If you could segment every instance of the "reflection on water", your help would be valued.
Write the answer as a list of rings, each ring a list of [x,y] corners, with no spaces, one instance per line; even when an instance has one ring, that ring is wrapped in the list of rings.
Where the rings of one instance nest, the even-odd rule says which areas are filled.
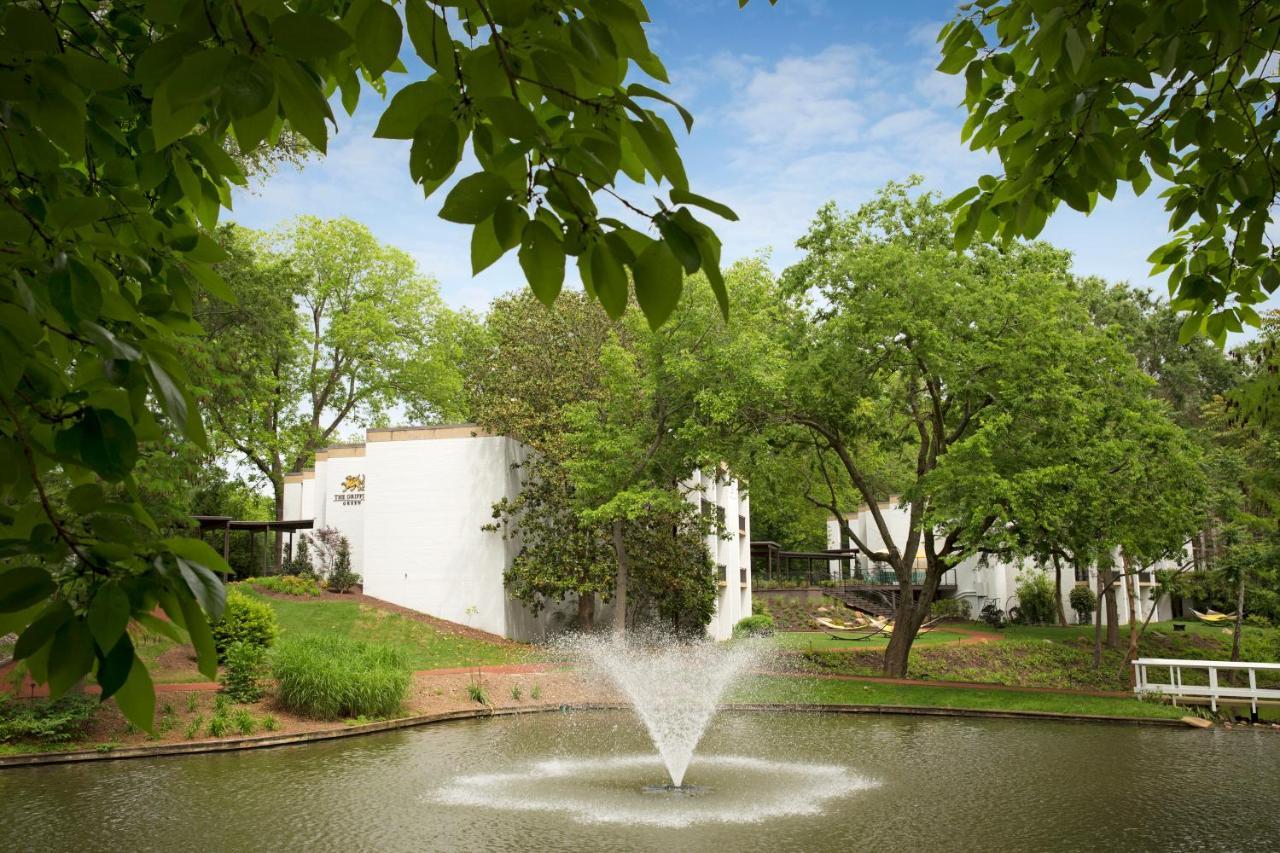
[[[682,797],[644,792],[666,775],[635,716],[622,712],[580,712],[461,722],[328,743],[246,752],[0,771],[0,850],[383,851],[460,850],[801,850],[816,851],[1023,850],[1272,850],[1280,848],[1280,738],[1269,731],[1203,731],[1015,721],[729,713],[716,717],[687,773],[696,796]]]

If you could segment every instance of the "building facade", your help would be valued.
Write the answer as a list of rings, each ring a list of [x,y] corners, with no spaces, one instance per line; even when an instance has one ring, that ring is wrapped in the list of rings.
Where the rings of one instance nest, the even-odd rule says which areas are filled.
[[[1006,560],[975,555],[967,558],[949,572],[943,583],[944,595],[967,601],[971,618],[978,618],[984,606],[990,602],[1006,612],[1019,604],[1017,590],[1019,577],[1025,573],[1040,572],[1054,580],[1054,566],[1040,566],[1032,559]],[[1154,569],[1174,568],[1173,562],[1163,562],[1147,571],[1117,582],[1117,624],[1127,624],[1129,619],[1129,598],[1134,596],[1138,620],[1164,621],[1174,618],[1174,603],[1167,594],[1157,596]],[[910,529],[909,506],[892,497],[879,506],[891,539],[899,549],[903,547]],[[1062,606],[1069,623],[1076,624],[1079,620],[1069,601],[1070,590],[1078,583],[1086,583],[1096,592],[1098,588],[1098,569],[1093,565],[1077,573],[1073,567],[1063,564],[1062,569]],[[848,516],[849,525],[860,539],[873,551],[884,550],[885,543],[869,509],[863,505],[856,514]],[[836,518],[832,517],[827,520],[827,546],[832,549],[855,547],[844,535]],[[857,558],[864,573],[873,572],[877,567],[863,554]],[[914,561],[916,570],[922,573],[927,563],[922,546]],[[832,560],[831,565],[832,577],[839,577],[840,561]],[[1117,553],[1115,565],[1121,564]]]
[[[473,425],[368,429],[363,443],[331,447],[317,452],[313,469],[286,476],[283,520],[312,519],[315,528],[335,527],[350,543],[353,569],[362,576],[364,593],[426,614],[520,641],[536,640],[566,628],[576,613],[576,601],[551,602],[537,614],[507,594],[503,576],[520,550],[518,542],[482,528],[493,520],[493,503],[517,495],[521,482],[517,469],[529,450],[515,439],[491,435]],[[734,480],[722,472],[714,477],[698,472],[685,485],[688,498],[726,519],[726,538],[708,537],[708,548],[717,564],[718,590],[716,612],[708,631],[715,639],[728,639],[737,620],[750,613],[749,502]],[[597,624],[606,625],[613,619],[611,604],[596,602]]]

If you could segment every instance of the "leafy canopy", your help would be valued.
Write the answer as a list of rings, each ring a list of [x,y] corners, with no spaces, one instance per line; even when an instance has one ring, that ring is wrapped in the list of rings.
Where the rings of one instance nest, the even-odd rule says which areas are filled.
[[[1154,273],[1167,272],[1174,309],[1188,312],[1181,329],[1184,343],[1201,330],[1221,346],[1227,334],[1260,321],[1254,308],[1280,285],[1280,253],[1266,236],[1277,194],[1280,80],[1273,55],[1280,36],[1280,18],[1273,4],[1235,0],[1174,0],[1157,4],[1124,0],[1072,4],[1042,0],[982,0],[966,5],[940,33],[943,72],[965,75],[968,118],[962,133],[974,149],[996,151],[1004,173],[986,176],[951,200],[957,211],[956,241],[963,246],[976,236],[1035,237],[1061,202],[1087,213],[1126,182],[1139,195],[1160,177],[1171,239],[1150,254]]]
[[[718,240],[691,212],[698,208],[732,218],[732,211],[691,191],[670,126],[652,107],[673,107],[687,128],[692,118],[639,75],[664,83],[667,74],[648,46],[640,0],[407,0],[399,6],[379,0],[161,0],[85,3],[11,2],[0,11],[0,474],[0,632],[19,632],[17,656],[59,695],[90,672],[135,724],[150,728],[155,700],[150,679],[125,630],[131,619],[193,641],[209,677],[215,662],[207,622],[222,610],[221,558],[195,540],[165,536],[132,492],[140,445],[172,431],[199,445],[206,437],[181,352],[200,326],[191,319],[197,287],[229,301],[233,295],[212,267],[227,255],[209,234],[246,176],[230,151],[253,152],[293,132],[322,154],[335,121],[330,95],[352,112],[366,86],[385,93],[384,75],[406,71],[400,55],[410,49],[427,70],[390,100],[376,135],[413,140],[407,168],[428,195],[456,172],[468,141],[481,170],[463,177],[443,201],[443,217],[473,226],[473,262],[477,270],[516,247],[533,292],[549,303],[559,292],[568,257],[575,257],[588,292],[615,315],[624,311],[631,290],[650,323],[661,324],[675,303],[685,274],[702,270],[726,312]],[[667,196],[648,209],[621,197],[613,187],[622,180],[666,182]],[[657,239],[609,214],[618,212],[658,235]],[[170,621],[154,622],[157,604]],[[106,500],[108,486],[126,497]]]

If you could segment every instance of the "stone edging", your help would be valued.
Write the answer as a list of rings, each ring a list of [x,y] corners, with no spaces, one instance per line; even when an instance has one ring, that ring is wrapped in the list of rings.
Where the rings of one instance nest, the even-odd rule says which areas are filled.
[[[265,735],[112,749],[6,755],[0,756],[0,769],[91,761],[222,752],[282,746],[336,739],[449,721],[567,710],[621,710],[630,706],[616,703],[581,703],[572,705],[549,704],[517,708],[489,709],[471,709],[406,717],[332,729],[277,735]],[[1178,719],[1142,718],[1032,711],[1012,711],[904,706],[742,703],[724,705],[722,710],[860,714],[1011,719],[1031,719],[1091,723],[1105,723],[1144,726],[1184,727],[1189,725]]]

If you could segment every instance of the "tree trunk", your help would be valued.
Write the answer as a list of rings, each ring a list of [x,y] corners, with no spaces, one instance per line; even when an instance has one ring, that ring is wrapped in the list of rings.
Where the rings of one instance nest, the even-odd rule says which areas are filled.
[[[612,524],[612,537],[617,563],[617,571],[615,585],[615,614],[613,624],[613,633],[620,636],[626,633],[626,617],[628,602],[628,562],[623,533],[624,529],[622,519],[615,519]]]
[[[1138,604],[1136,591],[1138,587],[1138,576],[1130,576],[1126,578],[1130,585],[1127,591],[1129,618],[1129,644],[1122,665],[1122,669],[1127,671],[1127,678],[1128,686],[1132,689],[1136,684],[1136,673],[1128,663],[1137,658],[1139,632],[1138,617]],[[1130,567],[1127,555],[1122,555],[1124,572],[1128,575]]]
[[[1059,625],[1065,627],[1068,623],[1063,603],[1062,586],[1062,571],[1058,555],[1054,554],[1053,559],[1055,574],[1055,595],[1056,607]]]
[[[278,529],[275,533],[274,547],[275,551],[274,560],[274,574],[280,574],[283,566],[283,555],[284,533]],[[284,496],[283,483],[278,484],[273,481],[274,502],[275,520],[283,520]]]
[[[907,677],[910,650],[915,637],[915,631],[912,626],[916,608],[909,584],[906,595],[900,594],[898,603],[895,609],[894,628],[884,655],[883,674],[888,677],[901,678]]]
[[[578,609],[577,626],[578,630],[585,633],[592,631],[594,620],[595,600],[595,596],[593,592],[580,592],[578,598]]]
[[[1100,668],[1102,656],[1102,630],[1101,623],[1103,610],[1102,603],[1103,596],[1102,575],[1101,571],[1098,572],[1098,602],[1094,609],[1094,645],[1093,666],[1095,669]]]
[[[1117,586],[1111,565],[1107,565],[1099,569],[1100,581],[1104,586],[1104,599],[1101,603],[1105,605],[1107,629],[1106,643],[1109,648],[1118,649],[1120,645],[1118,617]]]
[[[1245,591],[1246,593],[1245,580],[1246,576],[1243,565],[1239,569],[1239,576],[1237,585],[1236,606],[1236,617],[1234,621],[1232,648],[1230,660],[1234,662],[1240,661],[1242,632],[1242,626],[1244,615]]]

